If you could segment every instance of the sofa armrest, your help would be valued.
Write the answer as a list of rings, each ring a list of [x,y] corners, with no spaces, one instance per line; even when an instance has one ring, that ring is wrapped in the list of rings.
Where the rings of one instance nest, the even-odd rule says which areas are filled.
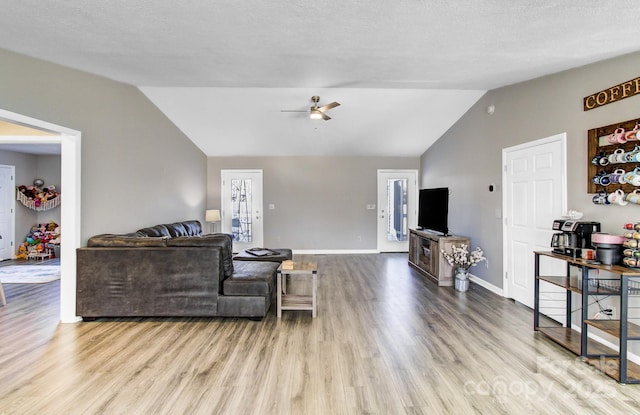
[[[224,277],[230,277],[234,271],[233,261],[232,240],[231,235],[219,233],[193,237],[187,236],[171,238],[167,240],[167,246],[172,247],[218,247],[221,249],[222,257],[222,262],[224,270]]]

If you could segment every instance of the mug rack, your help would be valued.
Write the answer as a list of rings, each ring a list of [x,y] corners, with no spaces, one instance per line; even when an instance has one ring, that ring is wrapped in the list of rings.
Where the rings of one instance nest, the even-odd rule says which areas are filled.
[[[621,129],[626,133],[633,131],[639,121],[635,119],[588,130],[587,175],[587,191],[591,194],[604,193],[608,194],[620,189],[626,194],[632,193],[640,187],[627,183],[611,183],[605,186],[600,184],[595,183],[593,179],[603,171],[609,174],[621,169],[627,173],[640,166],[640,161],[630,161],[609,163],[604,166],[598,164],[594,164],[593,160],[600,155],[610,156],[620,149],[625,153],[632,152],[636,146],[640,146],[640,132],[637,139],[622,142],[610,143],[610,137],[616,132],[620,133]]]

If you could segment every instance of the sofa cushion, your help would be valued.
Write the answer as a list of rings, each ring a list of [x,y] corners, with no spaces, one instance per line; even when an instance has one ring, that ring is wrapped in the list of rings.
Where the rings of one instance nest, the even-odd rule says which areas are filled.
[[[260,261],[281,262],[292,259],[292,250],[290,249],[275,248],[269,250],[274,251],[278,254],[271,255],[259,256],[250,254],[247,250],[243,250],[233,257],[233,260],[238,261]]]
[[[223,294],[228,296],[239,295],[245,296],[248,295],[259,295],[270,296],[274,290],[275,278],[275,273],[280,263],[269,262],[239,261],[234,264],[234,271],[232,276],[223,280]]]
[[[169,238],[167,241],[167,246],[182,246],[197,247],[216,246],[221,248],[223,269],[225,277],[229,277],[233,274],[234,270],[232,247],[232,239],[231,235],[219,233],[201,236],[181,236],[173,238]]]
[[[200,222],[196,220],[189,220],[187,221],[183,221],[182,223],[186,230],[187,234],[187,236],[201,236],[202,234],[202,227]]]
[[[122,235],[112,234],[103,234],[90,237],[86,245],[89,247],[166,247],[166,237],[141,237],[135,234],[126,234]]]
[[[167,229],[172,237],[188,236],[187,231],[183,224],[180,222],[175,222],[177,223],[170,224],[166,224],[164,225]]]
[[[138,234],[149,237],[172,237],[169,231],[165,225],[157,225],[155,226],[141,229],[137,231]]]

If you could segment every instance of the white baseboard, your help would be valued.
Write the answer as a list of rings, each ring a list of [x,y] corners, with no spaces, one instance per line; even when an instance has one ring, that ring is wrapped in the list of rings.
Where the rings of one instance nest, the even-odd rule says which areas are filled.
[[[589,331],[588,337],[612,349],[617,352],[619,352],[619,344],[614,343],[607,340]],[[640,356],[637,355],[628,351],[627,354],[627,359],[637,364],[640,364]],[[578,332],[582,330],[578,325],[572,324],[572,329]]]
[[[380,252],[377,250],[293,250],[293,254],[316,254],[320,255],[333,254],[377,254]]]
[[[500,288],[482,279],[477,277],[472,274],[469,274],[469,277],[470,281],[476,284],[481,286],[486,289],[500,296],[504,296],[504,294],[503,289]]]

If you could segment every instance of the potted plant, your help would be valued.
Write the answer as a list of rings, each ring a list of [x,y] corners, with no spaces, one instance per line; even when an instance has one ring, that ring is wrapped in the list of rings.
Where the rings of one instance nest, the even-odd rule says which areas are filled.
[[[477,246],[474,251],[470,252],[467,244],[461,244],[460,246],[452,245],[451,252],[447,252],[441,250],[442,254],[450,265],[455,268],[455,289],[463,292],[468,290],[469,282],[468,276],[469,268],[476,265],[482,261],[487,261],[481,248]]]

